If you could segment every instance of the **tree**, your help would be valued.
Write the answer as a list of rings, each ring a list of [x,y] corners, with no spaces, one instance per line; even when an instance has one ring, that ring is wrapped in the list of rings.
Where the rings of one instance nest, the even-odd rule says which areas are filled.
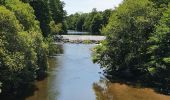
[[[11,95],[15,94],[22,93],[22,88],[27,86],[29,87],[34,81],[36,79],[43,76],[42,73],[46,75],[47,65],[47,50],[48,44],[45,44],[43,40],[44,40],[39,25],[39,23],[34,15],[34,11],[31,6],[27,3],[24,3],[18,0],[7,0],[3,5],[5,6],[0,6],[0,57],[0,83],[2,83],[2,94],[8,93],[8,91]]]
[[[14,13],[8,10],[3,6],[0,6],[0,50],[0,74],[0,82],[2,82],[2,93],[9,92],[13,93],[15,92],[19,93],[23,85],[29,84],[29,86],[31,82],[33,82],[35,74],[34,71],[35,70],[37,69],[36,62],[36,57],[34,49],[33,51],[30,44],[32,38],[28,38],[29,36],[29,34],[28,33],[23,31],[22,26],[17,19],[14,14]]]
[[[103,18],[101,14],[99,13],[97,14],[93,17],[93,18],[91,22],[91,30],[92,34],[99,34],[100,32],[101,27],[102,29],[103,19]]]
[[[24,3],[18,0],[8,0],[5,5],[6,7],[15,13],[15,15],[21,24],[22,24],[25,32],[26,30],[29,34],[31,38],[32,37],[34,41],[32,41],[32,44],[31,42],[33,48],[36,52],[37,58],[37,62],[36,62],[39,68],[38,67],[37,73],[41,72],[45,74],[45,73],[47,73],[42,71],[46,71],[47,66],[47,62],[45,48],[42,46],[46,44],[43,42],[43,38],[39,24],[40,23],[36,20],[34,19],[37,17],[35,17],[33,8],[27,3]],[[40,76],[39,74],[37,77]]]
[[[170,20],[169,18],[170,14],[170,4],[168,8],[164,13],[163,11],[163,15],[158,24],[156,27],[156,31],[154,32],[153,36],[151,36],[149,40],[150,44],[150,47],[148,49],[148,53],[152,55],[149,62],[147,63],[148,65],[148,69],[151,75],[155,77],[156,81],[158,79],[162,82],[164,82],[168,84],[170,81],[170,72],[169,74],[170,68],[169,69],[170,63],[170,24],[169,26]]]
[[[91,23],[93,19],[94,16],[98,13],[96,8],[93,8],[91,13],[88,13],[90,14],[86,17],[85,22],[83,26],[84,29],[90,32],[91,32]]]
[[[101,11],[97,11],[97,9],[95,8],[91,10],[93,11],[89,13],[78,13],[72,14],[69,16],[67,16],[66,20],[68,27],[68,29],[72,30],[83,31],[87,31],[92,33],[93,34],[100,34],[100,30],[102,29],[102,26],[106,26],[108,23],[108,21],[112,12],[112,10],[108,9],[102,12]]]
[[[34,12],[37,19],[40,23],[40,27],[44,37],[48,37],[51,33],[51,30],[49,25],[52,20],[51,17],[49,7],[47,1],[48,0],[34,0],[29,2],[30,4],[33,8],[35,12]]]
[[[49,6],[52,17],[53,21],[54,19],[55,24],[62,24],[62,33],[60,34],[64,34],[67,33],[67,28],[66,24],[64,20],[66,15],[66,11],[63,10],[65,3],[59,0],[49,0],[48,3],[49,1]]]
[[[76,14],[71,14],[71,15],[66,17],[66,21],[68,26],[68,29],[72,30],[76,30],[76,26],[77,22],[81,15],[78,13],[74,13]]]
[[[109,20],[110,17],[113,11],[111,9],[107,9],[102,13],[103,19],[103,25],[106,26],[108,24]]]
[[[64,8],[64,3],[59,0],[49,0],[49,5],[52,17],[56,24],[59,23],[61,23],[64,19],[64,13],[63,6]]]
[[[85,19],[85,17],[83,14],[81,15],[80,16],[77,20],[76,27],[77,32],[78,31],[83,31],[83,27]]]
[[[145,65],[149,58],[149,55],[147,55],[147,49],[148,45],[147,41],[149,37],[154,30],[154,27],[158,20],[157,19],[157,15],[158,13],[156,9],[154,8],[153,3],[147,0],[125,0],[119,7],[115,9],[115,10],[110,18],[109,23],[102,31],[102,33],[106,35],[107,37],[105,41],[100,45],[94,49],[94,62],[101,64],[101,66],[106,68],[106,72],[107,72],[112,75],[117,73],[125,77],[131,77],[136,76],[134,77],[139,78],[141,77],[147,73],[147,67],[145,67]]]
[[[1,5],[5,3],[5,0],[0,0],[0,5]]]
[[[164,7],[168,5],[169,1],[170,0],[149,0],[155,3],[158,7]]]

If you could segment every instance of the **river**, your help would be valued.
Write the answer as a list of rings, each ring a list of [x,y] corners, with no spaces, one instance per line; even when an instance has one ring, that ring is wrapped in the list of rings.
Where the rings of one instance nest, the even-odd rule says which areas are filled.
[[[62,54],[52,57],[49,58],[49,67],[48,72],[49,74],[47,78],[42,81],[40,81],[36,83],[37,87],[37,89],[32,96],[27,97],[26,100],[170,100],[170,96],[163,95],[156,92],[152,89],[148,88],[143,88],[130,86],[122,83],[111,83],[104,78],[100,72],[102,73],[102,69],[101,71],[99,64],[93,64],[91,58],[91,49],[96,45],[92,44],[63,44],[63,50],[64,50],[63,54]]]
[[[72,30],[68,30],[67,34],[70,35],[87,35],[91,33],[89,32],[83,32]]]

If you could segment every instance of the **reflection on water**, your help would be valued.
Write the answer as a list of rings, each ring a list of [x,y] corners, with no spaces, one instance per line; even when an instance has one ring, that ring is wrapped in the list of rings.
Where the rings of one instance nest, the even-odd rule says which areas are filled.
[[[35,94],[25,99],[28,100],[170,100],[170,96],[167,96],[156,93],[154,90],[147,88],[140,88],[134,87],[127,85],[118,83],[111,83],[102,77],[98,72],[101,72],[99,65],[95,64],[92,63],[91,58],[91,51],[90,49],[96,45],[76,44],[65,44],[63,45],[64,53],[59,55],[58,55],[54,57],[50,57],[49,60],[49,66],[48,77],[44,80],[36,83],[38,90],[33,93]]]
[[[105,79],[102,79],[98,82],[93,84],[93,88],[95,92],[96,96],[96,100],[170,100],[170,96],[168,96],[156,93],[153,89],[145,88],[135,87],[124,84],[118,83],[112,83]]]
[[[97,64],[93,64],[91,60],[91,48],[94,47],[94,44],[88,44],[90,45],[84,44],[65,44],[63,45],[64,53],[59,55],[55,57],[49,58],[49,74],[48,78],[43,81],[37,83],[38,90],[36,91],[35,91],[34,95],[27,98],[26,100],[95,100],[95,94],[92,88],[93,88],[93,83],[98,81],[100,78],[100,74],[97,73],[101,71]]]
[[[49,66],[50,66],[48,70],[48,74],[49,76],[45,79],[41,81],[36,82],[37,89],[32,96],[26,98],[26,100],[56,100],[58,99],[54,99],[58,96],[57,92],[58,94],[58,88],[57,84],[54,83],[58,81],[58,78],[56,77],[57,73],[58,64],[57,57],[49,57]]]
[[[73,30],[68,30],[67,34],[72,35],[86,35],[91,33],[88,32],[81,32]]]

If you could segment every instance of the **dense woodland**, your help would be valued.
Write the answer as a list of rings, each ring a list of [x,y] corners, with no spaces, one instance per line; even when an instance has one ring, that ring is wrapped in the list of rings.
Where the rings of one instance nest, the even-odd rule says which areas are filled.
[[[66,13],[63,9],[64,3],[59,0],[0,0],[0,96],[15,96],[21,94],[25,90],[33,85],[35,80],[40,79],[46,76],[47,72],[48,62],[47,56],[51,54],[56,51],[57,53],[57,48],[51,45],[53,41],[51,37],[55,34],[61,34],[66,33],[66,26],[64,20]]]
[[[117,8],[113,12],[106,27],[101,30],[102,34],[106,35],[107,39],[94,49],[93,61],[100,64],[104,68],[108,78],[113,78],[114,76],[135,81],[139,81],[153,85],[160,86],[161,90],[169,91],[170,75],[170,17],[170,9],[169,0],[124,0],[122,4]]]
[[[101,29],[107,25],[108,23],[109,18],[111,15],[113,11],[111,10],[113,9],[108,9],[102,12],[103,11],[97,11],[97,9],[95,8],[91,10],[93,11],[89,13],[78,13],[72,14],[66,17],[66,21],[68,29],[70,30],[85,31],[90,32],[92,34],[96,35],[100,35],[101,33],[100,34]]]

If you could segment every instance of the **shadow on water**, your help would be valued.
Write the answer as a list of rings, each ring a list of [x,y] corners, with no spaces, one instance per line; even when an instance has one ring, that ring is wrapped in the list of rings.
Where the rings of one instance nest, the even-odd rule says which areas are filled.
[[[119,77],[119,78],[115,76],[116,77],[108,78],[101,78],[100,81],[93,84],[93,89],[95,92],[96,96],[96,100],[170,100],[170,96],[168,94],[167,90],[163,90],[166,88],[165,87],[163,84],[159,85],[151,85],[151,83],[138,81],[126,80]]]
[[[169,82],[167,82],[163,79],[158,78],[150,76],[151,77],[147,76],[149,77],[143,75],[143,76],[138,77],[140,78],[136,78],[136,76],[134,76],[134,75],[130,77],[124,76],[121,75],[121,76],[117,74],[118,75],[105,75],[105,77],[113,83],[121,83],[126,84],[130,86],[132,86],[138,88],[151,88],[156,92],[160,94],[166,95],[170,96],[170,86]]]
[[[30,96],[33,95],[34,95],[34,91],[37,91],[38,89],[33,83],[32,85],[23,87],[22,89],[23,89],[21,92],[16,94],[17,93],[9,93],[1,94],[0,97],[2,100],[25,100],[25,98]]]
[[[88,50],[96,45],[67,44],[64,44],[64,50],[65,51],[61,50],[62,54],[64,51],[64,54],[57,56],[52,56],[48,58],[49,65],[48,72],[48,78],[47,76],[44,80],[38,81],[37,80],[36,84],[29,87],[24,87],[20,90],[24,91],[19,95],[15,96],[18,98],[12,98],[6,99],[8,98],[4,98],[1,100],[96,100],[149,100],[170,100],[170,96],[162,94],[163,92],[160,91],[163,85],[156,85],[154,86],[145,81],[141,82],[142,81],[135,81],[116,77],[111,76],[105,76],[108,78],[103,78],[103,75],[100,75],[96,72],[102,71],[99,69],[100,66],[96,64],[93,64],[91,60],[91,52],[92,51]],[[11,97],[9,95],[9,94],[5,96]],[[62,49],[62,44],[61,47]]]
[[[49,98],[50,92],[49,94],[49,90],[48,90],[50,86],[49,85],[49,81],[52,80],[53,80],[51,76],[50,75],[53,71],[54,70],[56,69],[57,61],[57,57],[55,56],[50,56],[49,58],[48,56],[48,61],[49,67],[47,73],[42,77],[38,79],[34,82],[28,85],[25,85],[21,86],[20,90],[17,90],[20,92],[16,93],[10,93],[10,91],[4,94],[0,94],[0,100],[53,100]],[[61,49],[60,48],[60,53],[63,54],[64,50],[63,52],[62,45],[58,45]],[[57,53],[56,55],[58,55]]]
[[[48,71],[48,77],[47,77],[43,80],[36,82],[36,88],[37,88],[34,92],[33,90],[33,94],[29,96],[28,96],[23,100],[55,100],[55,98],[50,98],[53,97],[57,97],[58,93],[58,88],[57,84],[54,84],[56,80],[57,80],[55,76],[57,68],[56,66],[58,65],[58,60],[56,56],[52,56],[48,57],[48,62],[49,66]],[[60,53],[62,54],[64,52],[62,49]],[[53,90],[54,86],[57,91]],[[54,93],[55,92],[57,93]]]
[[[47,89],[47,82],[48,84],[47,78],[49,77],[45,77],[40,80],[35,81],[35,83],[33,82],[32,84],[26,85],[24,87],[24,85],[20,87],[20,90],[16,90],[20,92],[15,93],[11,93],[10,91],[4,94],[1,94],[0,96],[1,100],[28,100],[26,99],[30,97],[35,99],[27,99],[30,100],[48,100],[47,97],[48,99],[47,94],[49,94],[45,91],[49,91]]]

